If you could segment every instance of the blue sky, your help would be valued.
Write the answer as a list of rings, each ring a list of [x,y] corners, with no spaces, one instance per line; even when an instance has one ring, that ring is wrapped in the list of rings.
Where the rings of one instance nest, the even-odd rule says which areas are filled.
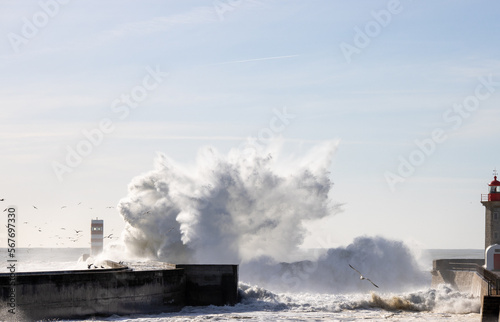
[[[54,235],[61,233],[60,227],[88,230],[90,218],[104,218],[106,232],[118,235],[124,224],[114,207],[127,193],[127,186],[133,177],[153,169],[153,160],[159,150],[181,163],[194,163],[199,148],[208,144],[225,153],[268,127],[277,110],[294,116],[281,133],[286,152],[299,154],[325,140],[340,140],[331,170],[333,200],[343,204],[344,211],[320,222],[308,223],[310,234],[303,246],[314,247],[344,245],[359,235],[380,235],[410,242],[426,248],[482,248],[484,244],[484,210],[479,201],[500,159],[497,140],[500,96],[500,71],[497,14],[500,4],[489,1],[274,1],[252,0],[230,1],[40,1],[0,1],[0,97],[1,101],[0,144],[1,193],[6,202],[18,206],[20,219],[19,242],[21,246],[64,246]],[[85,137],[82,131],[96,130],[103,119],[109,130],[75,168],[58,178],[53,163],[64,164],[68,146],[75,149]],[[400,172],[402,162],[415,158],[411,174]],[[387,179],[388,173],[405,180],[391,185]],[[88,246],[86,237],[65,246]],[[414,141],[430,143],[426,154]],[[347,47],[356,50],[347,55],[343,49]],[[133,101],[126,106],[123,96]],[[454,104],[468,105],[469,109]]]

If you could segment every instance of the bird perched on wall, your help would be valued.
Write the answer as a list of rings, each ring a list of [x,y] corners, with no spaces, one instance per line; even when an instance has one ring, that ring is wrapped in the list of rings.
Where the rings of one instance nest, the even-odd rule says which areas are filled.
[[[378,288],[380,287],[378,286],[377,286],[374,282],[367,278],[362,275],[361,272],[360,272],[356,269],[350,264],[349,263],[350,268],[351,268],[355,271],[360,275],[360,280],[365,280],[369,281],[372,285]]]

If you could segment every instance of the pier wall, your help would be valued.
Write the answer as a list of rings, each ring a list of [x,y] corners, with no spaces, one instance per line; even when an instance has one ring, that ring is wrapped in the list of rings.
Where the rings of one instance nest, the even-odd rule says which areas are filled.
[[[448,284],[456,290],[462,292],[466,292],[472,294],[472,295],[481,297],[488,294],[488,284],[477,271],[475,267],[484,265],[484,260],[476,259],[441,259],[433,261],[433,266],[431,287],[436,287],[440,284]]]
[[[11,274],[0,274],[0,297],[2,301],[0,309],[0,321],[17,320],[32,320],[62,318],[76,318],[86,316],[144,313],[153,313],[179,311],[184,305],[234,305],[237,301],[237,265],[184,265],[180,268],[136,271],[126,268],[95,269],[89,270],[49,272],[15,273],[14,302],[16,314],[8,313],[12,297]]]
[[[176,265],[177,268],[181,268],[185,270],[186,280],[186,304],[198,306],[211,305],[235,305],[238,301],[238,265]]]

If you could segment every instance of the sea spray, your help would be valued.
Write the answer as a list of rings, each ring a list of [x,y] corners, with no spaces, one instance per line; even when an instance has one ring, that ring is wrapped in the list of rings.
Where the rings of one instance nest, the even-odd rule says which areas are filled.
[[[422,286],[429,282],[430,274],[422,272],[411,251],[403,242],[391,240],[381,237],[359,237],[346,247],[332,248],[317,259],[292,262],[307,233],[303,225],[304,221],[324,218],[338,211],[330,196],[331,183],[329,170],[337,142],[328,142],[314,147],[302,157],[283,161],[278,149],[258,150],[249,153],[235,149],[223,156],[210,146],[200,150],[196,164],[190,167],[180,165],[163,154],[156,158],[155,170],[134,178],[130,184],[128,196],[120,201],[118,209],[127,223],[122,236],[127,252],[137,256],[150,257],[173,263],[227,263],[240,265],[240,280],[280,291],[335,292],[364,292],[373,290],[374,286],[365,280],[360,280],[358,274],[350,268],[351,264],[380,286],[381,291],[401,291]]]
[[[430,285],[430,272],[422,272],[411,250],[403,242],[380,237],[373,237],[363,236],[355,239],[352,243],[345,247],[332,248],[315,260],[294,262],[290,263],[276,261],[271,258],[260,258],[240,266],[241,280],[281,292],[303,292],[342,293],[375,291],[386,292],[399,292],[419,288]],[[359,274],[349,267],[350,263],[365,276],[377,284],[381,288],[375,288],[369,281],[361,280]]]
[[[174,263],[244,263],[265,256],[279,260],[288,260],[290,255],[296,253],[307,233],[303,225],[304,221],[324,218],[334,214],[337,210],[329,195],[332,184],[329,170],[337,143],[332,141],[318,145],[302,158],[279,163],[280,155],[276,150],[254,150],[250,153],[235,149],[226,155],[221,155],[213,148],[208,147],[200,150],[196,164],[191,167],[181,166],[163,154],[157,157],[155,170],[132,179],[128,196],[120,201],[118,208],[126,223],[126,227],[122,237],[129,252],[137,255],[150,256]]]

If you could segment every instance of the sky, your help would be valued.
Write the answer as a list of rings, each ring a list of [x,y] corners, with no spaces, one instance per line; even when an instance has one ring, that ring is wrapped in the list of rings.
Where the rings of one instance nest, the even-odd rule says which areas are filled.
[[[500,164],[497,121],[500,116],[500,58],[498,3],[490,1],[282,1],[266,0],[166,1],[86,1],[54,0],[24,1],[0,0],[0,197],[4,206],[17,206],[17,246],[22,247],[88,247],[91,218],[104,219],[105,235],[119,236],[125,224],[116,207],[133,178],[154,169],[154,160],[160,151],[179,163],[194,164],[200,148],[208,145],[224,154],[252,138],[266,145],[272,136],[281,140],[285,154],[300,155],[323,141],[339,141],[331,168],[331,200],[341,205],[342,211],[327,218],[306,223],[309,233],[302,246],[308,248],[345,246],[358,236],[384,236],[424,248],[484,248],[484,208],[479,201]],[[7,229],[0,229],[0,238],[5,242]]]

